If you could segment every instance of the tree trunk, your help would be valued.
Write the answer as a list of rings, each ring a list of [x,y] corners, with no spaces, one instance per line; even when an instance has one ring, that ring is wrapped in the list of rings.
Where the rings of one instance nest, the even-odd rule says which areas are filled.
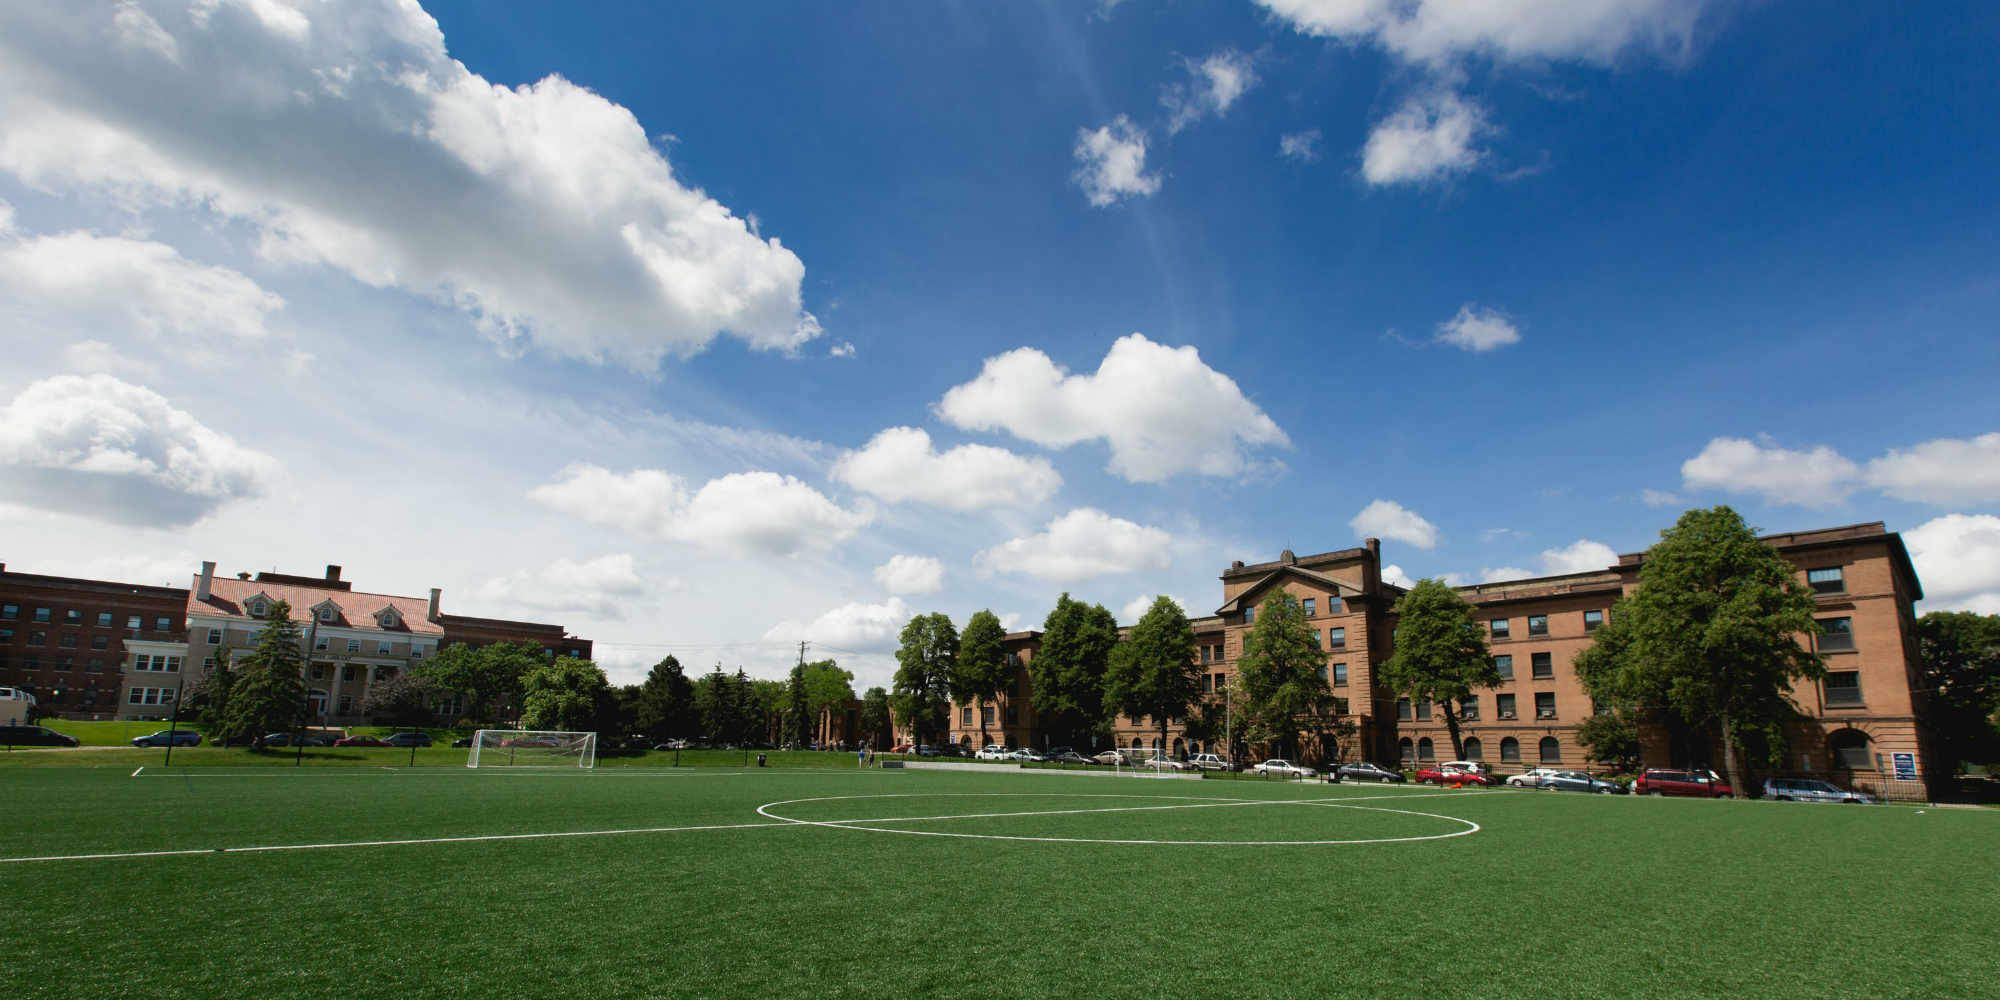
[[[983,709],[985,703],[984,699],[975,699],[974,707],[979,716],[980,726],[980,744],[979,749],[983,749],[988,743],[986,721]]]
[[[1161,722],[1161,746],[1160,755],[1165,756],[1170,754],[1170,745],[1168,741],[1168,734],[1169,720],[1165,715],[1160,716]]]
[[[1733,786],[1738,785],[1739,768],[1733,723],[1729,714],[1724,712],[1721,719],[1724,755],[1724,768],[1722,778]],[[1749,797],[1749,790],[1747,786],[1740,788],[1745,798]]]
[[[1460,722],[1454,710],[1450,699],[1443,699],[1441,704],[1452,747],[1452,760],[1464,760]]]

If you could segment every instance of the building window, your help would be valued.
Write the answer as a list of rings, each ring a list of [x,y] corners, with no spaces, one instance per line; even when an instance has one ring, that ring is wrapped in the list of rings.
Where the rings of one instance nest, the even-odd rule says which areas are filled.
[[[1341,613],[1343,607],[1341,598],[1336,595],[1328,595],[1326,612],[1329,616]]]
[[[1480,713],[1480,701],[1478,695],[1470,695],[1460,700],[1460,718],[1469,721],[1475,721],[1479,719]]]
[[[267,608],[266,604],[262,600],[250,602],[249,608],[249,613],[252,617],[261,618],[265,617]]]
[[[1498,655],[1493,658],[1493,664],[1500,678],[1504,680],[1511,680],[1513,676],[1512,655]]]
[[[1817,619],[1818,623],[1824,630],[1819,642],[1819,648],[1823,651],[1850,651],[1855,649],[1851,618],[1841,617],[1837,618]]]
[[[52,623],[51,609],[43,607],[35,609],[34,616],[35,623]]]
[[[338,706],[338,714],[343,715],[351,715],[354,700],[353,696],[344,694],[339,697]]]
[[[1316,628],[1310,631],[1313,646],[1317,648],[1320,644],[1320,632]]]
[[[1548,615],[1530,615],[1528,619],[1528,635],[1533,636],[1544,636],[1548,634]]]
[[[83,612],[78,609],[69,609],[65,611],[65,624],[74,625],[81,625],[83,618]]]
[[[361,644],[359,640],[349,639],[346,644],[346,652],[351,653],[359,653],[361,650]]]
[[[170,618],[165,617],[156,618],[154,627],[156,631],[167,632],[172,630],[172,623]]]
[[[11,621],[17,620],[19,613],[19,606],[15,604],[0,605],[0,620]]]
[[[330,623],[335,622],[337,616],[334,608],[330,606],[320,608],[317,614],[318,620],[323,623]]]
[[[1509,720],[1517,718],[1516,707],[1516,694],[1497,694],[1496,699],[1496,711],[1499,719]]]
[[[77,637],[76,633],[70,632],[65,632],[59,636],[59,648],[72,649],[77,648]]]
[[[1017,706],[1010,704],[1005,708],[1005,725],[1014,725],[1018,724],[1019,714]]]
[[[1871,770],[1875,767],[1868,737],[1857,730],[1845,729],[1832,734],[1829,740],[1830,757],[1836,767],[1851,770]]]
[[[14,630],[10,628],[0,628],[0,641],[11,641],[15,634]]]
[[[220,645],[222,642],[223,634],[222,630],[212,628],[208,630],[207,641],[209,645]]]
[[[1212,650],[1209,645],[1203,644],[1200,648],[1200,663],[1207,664],[1212,662]]]
[[[1531,653],[1531,670],[1533,679],[1553,679],[1552,654],[1548,652]]]
[[[1825,682],[1826,704],[1830,707],[1849,707],[1863,705],[1859,671],[1830,671],[1826,676]]]
[[[322,636],[316,638],[314,649],[317,651],[325,651],[329,649],[330,638]]]
[[[1540,763],[1558,763],[1561,759],[1560,742],[1552,736],[1543,738],[1539,741],[1538,750]]]
[[[1483,760],[1483,743],[1477,736],[1463,741],[1463,751],[1466,759],[1474,761]]]
[[[980,707],[980,718],[983,725],[992,725],[996,719],[994,719],[995,711],[994,706],[988,705]]]
[[[972,709],[968,707],[961,708],[961,726],[970,726],[972,723]]]
[[[1544,720],[1556,718],[1556,709],[1555,694],[1551,692],[1539,692],[1535,694],[1536,708],[1536,718]]]
[[[1349,714],[1349,700],[1345,698],[1337,698],[1334,699],[1334,710],[1336,715],[1344,715]]]
[[[343,682],[351,682],[355,680],[356,676],[356,668],[352,665],[343,665],[341,673],[341,678]]]
[[[1600,610],[1588,610],[1583,613],[1583,624],[1585,633],[1593,632],[1603,625],[1604,617],[1604,612]]]
[[[1337,662],[1333,664],[1333,683],[1336,685],[1345,685],[1347,682],[1347,664],[1344,662]]]
[[[204,657],[203,666],[204,673],[212,672],[217,665],[217,658],[213,656]]]
[[[1435,760],[1435,751],[1433,742],[1429,737],[1418,739],[1416,747],[1418,761],[1429,762]]]
[[[392,643],[388,641],[382,641],[378,643],[378,655],[385,655],[390,654],[392,650]]]
[[[1301,600],[1301,605],[1304,616],[1309,618],[1316,617],[1316,599],[1308,597]]]
[[[91,648],[94,650],[104,650],[108,648],[108,637],[101,635],[94,635],[91,640]]]
[[[1424,699],[1416,704],[1416,721],[1431,721],[1432,717],[1432,703],[1430,699]]]
[[[317,681],[323,680],[325,675],[326,669],[325,665],[318,663],[313,663],[310,669],[310,676],[312,680]]]
[[[134,615],[127,618],[125,627],[129,630],[136,631],[142,629],[142,620],[141,616]]]
[[[1822,594],[1844,593],[1844,575],[1841,567],[1808,569],[1807,574],[1808,584],[1814,592]]]
[[[1412,721],[1413,716],[1412,711],[1412,704],[1409,698],[1399,698],[1396,702],[1396,710],[1398,721]]]
[[[1328,684],[1328,669],[1326,665],[1322,665],[1316,668],[1316,674],[1318,679],[1322,685]]]
[[[99,612],[96,617],[96,626],[102,628],[107,628],[112,627],[114,619],[113,613],[108,612]]]
[[[46,645],[46,633],[39,631],[31,631],[28,636],[27,645],[32,646],[42,646]]]
[[[1402,763],[1406,766],[1413,762],[1415,758],[1415,750],[1413,741],[1406,736],[1399,741],[1400,756]]]
[[[1345,648],[1345,628],[1332,628],[1327,630],[1327,638],[1328,648],[1336,650]]]
[[[1227,675],[1219,672],[1214,675],[1214,689],[1218,692],[1222,692],[1226,690]]]
[[[410,651],[410,658],[414,660],[421,660],[424,656],[424,647],[413,645]],[[571,650],[571,656],[577,657],[577,651]]]
[[[1254,625],[1255,613],[1256,609],[1255,606],[1246,606],[1243,611],[1242,622],[1245,626]]]
[[[1509,618],[1490,619],[1490,629],[1491,637],[1495,639],[1507,639],[1510,634]]]
[[[1512,737],[1504,737],[1501,742],[1501,762],[1518,763],[1521,758],[1518,739]]]
[[[103,657],[92,657],[88,660],[86,668],[88,672],[97,673],[103,672],[105,665]]]

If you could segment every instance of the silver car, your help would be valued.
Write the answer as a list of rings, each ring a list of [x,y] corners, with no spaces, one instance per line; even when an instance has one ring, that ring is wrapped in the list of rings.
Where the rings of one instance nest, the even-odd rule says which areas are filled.
[[[1772,778],[1764,783],[1764,797],[1781,801],[1834,802],[1858,804],[1872,804],[1877,800],[1868,794],[1844,790],[1824,780],[1796,778]]]
[[[1575,791],[1599,794],[1626,794],[1627,790],[1622,784],[1594,777],[1584,772],[1572,771],[1554,771],[1541,779],[1537,787],[1546,790]]]

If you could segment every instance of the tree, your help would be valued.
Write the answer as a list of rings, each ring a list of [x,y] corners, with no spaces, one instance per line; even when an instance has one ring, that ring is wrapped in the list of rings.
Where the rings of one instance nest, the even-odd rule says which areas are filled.
[[[916,743],[924,744],[949,706],[949,681],[959,650],[959,637],[949,617],[941,613],[914,616],[900,633],[900,646],[896,654],[899,665],[893,681],[895,715],[908,726]]]
[[[785,729],[794,748],[803,749],[811,742],[811,722],[809,714],[805,665],[801,662],[793,667],[788,677],[784,699]]]
[[[433,683],[428,677],[408,670],[370,683],[362,704],[363,713],[374,720],[392,725],[416,727],[433,724],[434,718],[430,703],[434,696]]]
[[[980,725],[980,746],[987,745],[985,704],[997,699],[1001,688],[1009,686],[1012,676],[1003,647],[1005,631],[997,616],[988,609],[973,613],[961,636],[960,649],[949,684],[953,701],[974,706]]]
[[[464,643],[454,643],[441,649],[435,657],[411,669],[430,680],[436,689],[457,694],[464,701],[466,717],[476,723],[515,718],[519,710],[523,678],[527,671],[548,661],[540,649],[525,643],[498,643],[476,648]]]
[[[232,658],[227,646],[216,646],[214,650],[215,667],[196,675],[185,687],[180,697],[180,711],[193,713],[197,726],[212,734],[218,734],[222,731],[227,713],[230,693],[234,685],[235,675],[231,667]]]
[[[1496,687],[1502,680],[1490,657],[1483,630],[1475,620],[1473,607],[1442,580],[1428,578],[1417,581],[1399,602],[1394,654],[1380,666],[1379,680],[1391,690],[1418,700],[1428,700],[1442,708],[1452,747],[1452,759],[1464,759],[1458,704],[1476,689]]]
[[[739,692],[735,679],[722,672],[719,663],[712,672],[703,676],[696,684],[695,698],[702,724],[700,732],[702,740],[714,745],[738,742],[744,728],[745,700],[748,692]]]
[[[1577,674],[1594,700],[1617,708],[1662,709],[1697,733],[1718,736],[1723,748],[1725,778],[1747,789],[1750,777],[1739,759],[1755,746],[1774,767],[1784,759],[1783,723],[1798,716],[1786,693],[1795,682],[1824,677],[1824,661],[1798,641],[1802,635],[1818,635],[1813,592],[1797,579],[1795,568],[1756,535],[1733,508],[1687,510],[1646,554],[1637,591],[1615,605],[1609,621],[1595,632],[1595,643],[1575,658]]]
[[[210,735],[225,743],[248,742],[272,731],[291,731],[303,725],[308,711],[303,680],[304,659],[299,624],[291,619],[289,603],[279,600],[269,606],[266,625],[259,631],[254,648],[236,659],[237,671],[231,683],[218,731]]]
[[[891,704],[887,690],[878,686],[869,688],[862,697],[862,705],[859,715],[860,741],[872,747],[884,747],[893,742]]]
[[[1290,594],[1280,591],[1267,598],[1258,608],[1251,630],[1244,637],[1244,651],[1238,663],[1235,711],[1246,716],[1246,736],[1250,741],[1275,743],[1279,751],[1275,756],[1291,759],[1299,731],[1308,726],[1323,733],[1324,724],[1329,720],[1332,694],[1324,674],[1326,655],[1312,634],[1301,606]]]
[[[1105,719],[1105,677],[1112,651],[1119,641],[1115,617],[1101,605],[1088,605],[1073,599],[1065,591],[1045,621],[1040,645],[1029,665],[1034,707],[1048,728],[1064,736],[1066,742],[1077,743]]]
[[[1199,696],[1202,670],[1195,662],[1194,631],[1181,607],[1169,597],[1158,595],[1149,609],[1133,627],[1125,641],[1114,647],[1105,676],[1105,699],[1112,708],[1132,718],[1150,717],[1160,729],[1160,747],[1166,747],[1170,720],[1188,717],[1190,707]]]
[[[591,661],[566,656],[549,659],[528,669],[522,676],[522,727],[528,729],[562,731],[582,731],[597,718],[599,698],[609,684],[604,672]]]
[[[1593,714],[1577,727],[1574,737],[1589,755],[1589,759],[1616,765],[1619,769],[1629,771],[1635,769],[1640,757],[1641,746],[1638,727],[1622,713],[1614,710]]]
[[[691,737],[700,731],[695,718],[694,683],[687,678],[680,662],[669,654],[651,668],[633,703],[633,726],[656,741]]]
[[[804,672],[806,705],[817,737],[820,722],[831,712],[841,709],[855,698],[852,682],[853,673],[840,668],[833,659],[805,663]]]
[[[749,678],[740,667],[734,678],[740,690],[746,692],[746,703],[749,707],[746,720],[746,728],[739,742],[743,744],[775,745],[778,741],[789,713],[787,702],[787,684],[782,681]]]
[[[1916,623],[1916,638],[1924,688],[1927,696],[1929,722],[1937,741],[1937,752],[1944,758],[1932,764],[1938,775],[1952,774],[1964,763],[1989,764],[2000,760],[2000,673],[2000,616],[1959,611],[1926,613]]]

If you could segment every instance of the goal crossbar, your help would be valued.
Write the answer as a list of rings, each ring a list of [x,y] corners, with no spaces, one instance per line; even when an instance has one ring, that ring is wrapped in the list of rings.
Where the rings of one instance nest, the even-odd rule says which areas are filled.
[[[482,730],[476,732],[471,741],[467,767],[558,768],[594,768],[596,760],[596,732],[509,730]]]

